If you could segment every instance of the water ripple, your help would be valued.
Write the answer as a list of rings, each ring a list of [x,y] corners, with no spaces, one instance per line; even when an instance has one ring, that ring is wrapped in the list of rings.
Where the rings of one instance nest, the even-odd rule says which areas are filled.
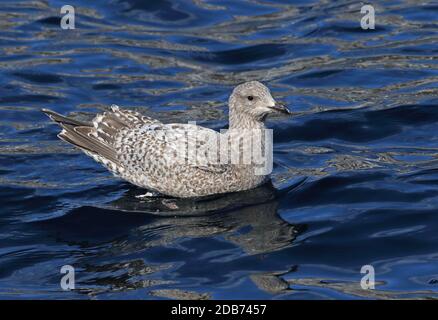
[[[169,0],[157,2],[131,0],[95,1],[76,0],[76,30],[59,29],[61,0],[3,1],[0,10],[0,196],[0,298],[157,298],[180,299],[245,298],[310,299],[331,298],[436,298],[437,222],[434,212],[438,202],[436,106],[438,101],[437,6],[431,1],[416,3],[405,1],[376,3],[376,30],[361,30],[359,1],[297,1],[293,4],[280,0],[257,1]],[[244,193],[198,201],[138,200],[141,190],[115,179],[75,149],[56,139],[57,130],[39,110],[46,107],[86,120],[114,102],[168,122],[196,121],[217,130],[226,126],[227,113],[226,102],[233,85],[248,80],[263,80],[294,112],[292,119],[273,118],[268,121],[275,133],[273,185]],[[64,293],[59,286],[59,269],[67,263],[77,267],[77,291]],[[371,263],[376,269],[376,290],[359,290],[360,266]]]

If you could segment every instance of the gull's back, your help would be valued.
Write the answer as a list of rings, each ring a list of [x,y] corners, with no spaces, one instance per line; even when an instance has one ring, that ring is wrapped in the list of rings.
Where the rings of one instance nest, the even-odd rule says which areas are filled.
[[[136,112],[121,109],[112,105],[111,110],[98,115],[89,123],[81,122],[60,115],[50,110],[42,110],[63,128],[58,137],[80,148],[88,155],[106,167],[114,174],[138,186],[176,197],[195,197],[250,189],[264,182],[266,177],[262,176],[254,176],[253,168],[249,166],[216,163],[211,161],[209,152],[216,147],[221,134],[213,130],[191,124],[164,124],[157,120],[143,116]]]

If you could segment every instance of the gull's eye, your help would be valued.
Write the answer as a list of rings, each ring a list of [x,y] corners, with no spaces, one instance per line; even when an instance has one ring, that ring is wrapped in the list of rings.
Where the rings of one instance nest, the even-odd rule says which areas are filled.
[[[246,98],[250,101],[251,101],[255,98],[253,96],[249,96]]]

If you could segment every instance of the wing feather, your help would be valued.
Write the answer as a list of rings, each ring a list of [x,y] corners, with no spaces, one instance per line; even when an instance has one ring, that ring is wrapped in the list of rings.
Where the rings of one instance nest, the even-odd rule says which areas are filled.
[[[151,124],[162,124],[157,120],[146,117],[137,112],[120,109],[117,105],[112,105],[110,110],[98,115],[89,123],[76,120],[72,118],[61,115],[51,110],[46,109],[42,109],[51,119],[61,126],[63,130],[58,135],[59,138],[78,147],[94,158],[105,164],[108,160],[117,166],[121,165],[116,144],[119,135],[124,134],[136,128]]]

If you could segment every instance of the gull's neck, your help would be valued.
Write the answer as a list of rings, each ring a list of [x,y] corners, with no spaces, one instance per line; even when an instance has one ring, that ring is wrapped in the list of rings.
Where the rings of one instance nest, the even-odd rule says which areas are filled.
[[[234,112],[230,109],[229,120],[229,129],[248,129],[246,130],[253,129],[253,130],[257,129],[261,130],[266,128],[264,122],[258,120],[251,116],[247,114],[242,113]]]

